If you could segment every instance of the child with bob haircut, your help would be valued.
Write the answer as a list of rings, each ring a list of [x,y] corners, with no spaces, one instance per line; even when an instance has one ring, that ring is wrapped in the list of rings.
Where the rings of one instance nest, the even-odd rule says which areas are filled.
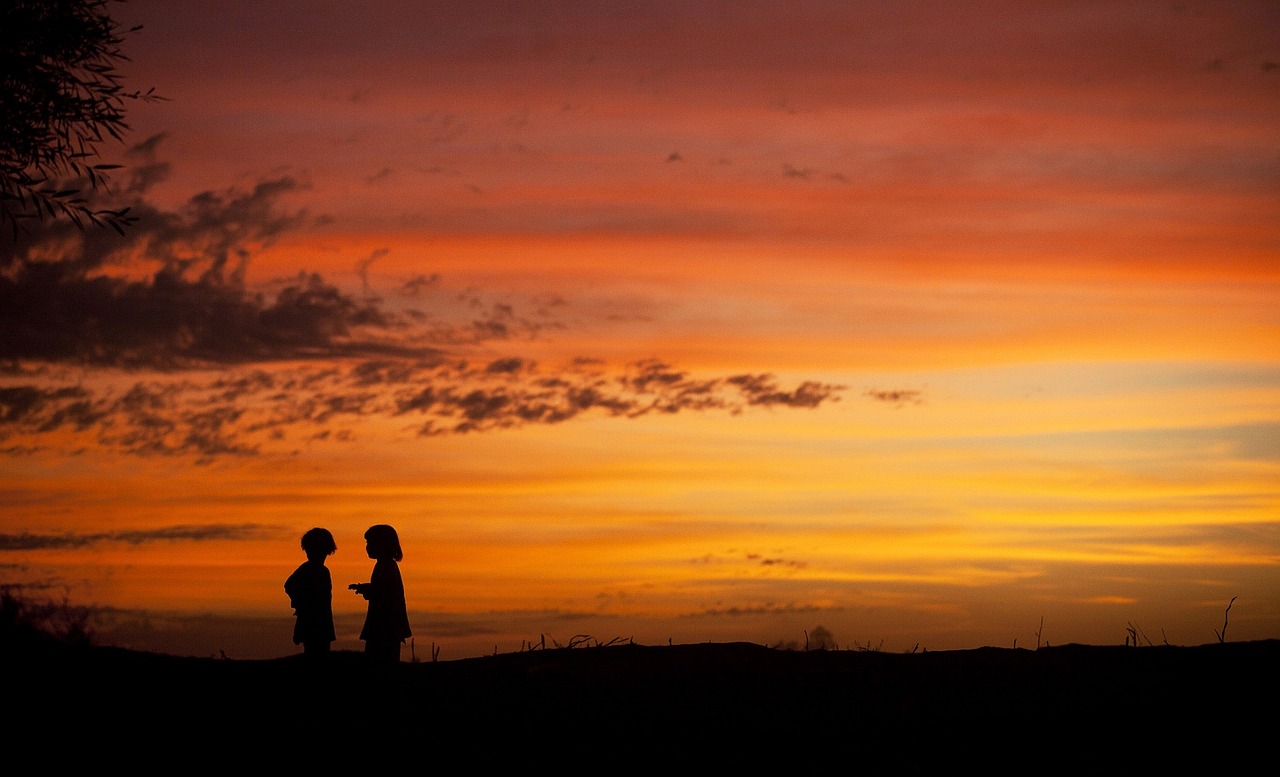
[[[379,664],[398,663],[401,646],[412,634],[408,619],[403,583],[398,563],[404,557],[396,530],[391,525],[379,524],[370,527],[364,534],[367,555],[376,561],[368,583],[352,583],[348,588],[368,600],[367,614],[360,636],[365,643],[365,654]]]

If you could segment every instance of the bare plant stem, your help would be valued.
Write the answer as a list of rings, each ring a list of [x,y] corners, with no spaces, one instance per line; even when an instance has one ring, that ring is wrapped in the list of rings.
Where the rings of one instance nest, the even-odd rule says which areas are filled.
[[[1219,645],[1225,641],[1225,636],[1228,624],[1230,610],[1234,603],[1237,597],[1232,597],[1224,613],[1224,623],[1221,632],[1214,631],[1217,634]]]

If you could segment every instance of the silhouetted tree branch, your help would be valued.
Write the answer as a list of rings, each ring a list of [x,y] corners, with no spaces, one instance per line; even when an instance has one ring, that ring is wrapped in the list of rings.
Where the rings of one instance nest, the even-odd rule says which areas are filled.
[[[0,3],[0,222],[8,222],[16,234],[22,220],[65,217],[82,228],[87,224],[109,226],[119,232],[134,220],[125,209],[95,208],[87,195],[106,186],[108,173],[120,165],[95,163],[98,144],[108,138],[120,140],[129,127],[125,119],[125,107],[131,100],[159,100],[153,91],[126,91],[115,66],[129,59],[120,49],[124,35],[139,27],[123,32],[109,13],[109,4],[126,0],[5,0]]]
[[[1220,644],[1225,641],[1225,636],[1229,620],[1229,613],[1237,597],[1232,597],[1224,613],[1224,623],[1221,631],[1214,630]]]

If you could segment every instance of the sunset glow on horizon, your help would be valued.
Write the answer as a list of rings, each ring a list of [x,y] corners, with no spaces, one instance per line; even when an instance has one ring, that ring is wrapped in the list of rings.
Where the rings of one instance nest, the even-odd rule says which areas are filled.
[[[1227,640],[1280,638],[1280,6],[1265,2],[811,2],[232,2],[128,0],[112,12],[127,30],[127,86],[156,89],[166,100],[130,105],[130,136],[102,152],[118,169],[110,196],[140,217],[124,236],[45,222],[0,251],[5,336],[0,399],[0,585],[98,609],[97,637],[110,644],[187,655],[269,658],[297,653],[283,580],[304,557],[298,539],[313,525],[331,529],[337,648],[355,650],[366,603],[345,585],[369,579],[362,532],[377,522],[399,529],[415,657],[465,658],[552,640],[798,643],[820,625],[842,646],[902,651],[1068,643],[1212,643],[1225,625]]]

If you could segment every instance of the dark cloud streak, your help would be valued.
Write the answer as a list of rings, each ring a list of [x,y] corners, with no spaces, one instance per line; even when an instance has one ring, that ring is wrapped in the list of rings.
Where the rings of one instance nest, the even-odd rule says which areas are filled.
[[[920,404],[923,400],[923,392],[915,389],[900,389],[894,390],[870,389],[864,392],[866,396],[878,401],[897,405],[908,404]]]
[[[96,546],[107,543],[119,543],[138,545],[164,541],[171,542],[240,541],[280,537],[285,530],[279,527],[256,524],[213,524],[209,525],[179,525],[142,530],[124,530],[112,532],[87,533],[39,534],[27,532],[15,534],[0,534],[0,551],[26,551],[73,548],[78,549]]]

